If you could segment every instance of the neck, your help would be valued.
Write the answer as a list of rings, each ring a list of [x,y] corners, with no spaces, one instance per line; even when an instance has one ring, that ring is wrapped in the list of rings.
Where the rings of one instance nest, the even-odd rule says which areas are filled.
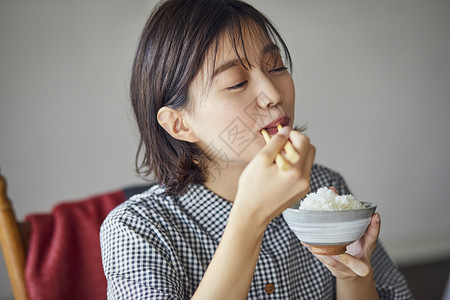
[[[228,201],[233,202],[236,196],[238,185],[239,178],[244,168],[230,168],[226,170],[218,170],[215,168],[210,168],[210,174],[205,182],[205,186],[218,195]]]

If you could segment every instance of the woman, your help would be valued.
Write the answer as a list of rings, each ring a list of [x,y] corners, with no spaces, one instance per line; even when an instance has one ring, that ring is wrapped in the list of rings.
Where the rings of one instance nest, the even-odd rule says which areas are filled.
[[[363,238],[350,247],[347,254],[340,256],[316,256],[310,253],[306,244],[302,245],[289,229],[279,213],[301,199],[311,190],[324,186],[333,186],[341,193],[349,193],[344,181],[336,172],[314,164],[315,149],[306,136],[293,130],[295,97],[294,85],[290,74],[291,62],[287,47],[269,20],[249,5],[236,0],[173,0],[161,3],[150,17],[142,33],[134,62],[130,90],[135,115],[141,133],[140,150],[143,154],[140,170],[146,175],[153,174],[158,184],[142,195],[136,195],[113,211],[102,225],[101,236],[103,264],[108,283],[109,299],[333,299],[376,299],[381,298],[409,299],[410,294],[404,279],[377,242],[380,226],[379,214],[375,214]],[[283,148],[289,139],[301,158],[297,163],[285,155]],[[282,155],[289,166],[287,170],[279,168],[274,162],[277,155]],[[272,137],[267,146],[260,132],[264,128]],[[285,127],[278,133],[277,124]]]

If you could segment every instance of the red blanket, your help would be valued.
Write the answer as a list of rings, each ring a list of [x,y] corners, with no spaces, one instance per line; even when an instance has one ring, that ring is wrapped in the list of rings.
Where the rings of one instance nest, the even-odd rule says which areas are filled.
[[[38,214],[27,216],[26,220],[30,223],[31,231],[25,273],[29,295],[31,300],[43,299],[47,300],[58,299],[106,299],[106,281],[102,267],[99,237],[99,229],[104,219],[112,209],[125,200],[125,195],[123,191],[117,191],[111,193],[100,195],[81,201],[66,203],[55,206],[51,214]]]

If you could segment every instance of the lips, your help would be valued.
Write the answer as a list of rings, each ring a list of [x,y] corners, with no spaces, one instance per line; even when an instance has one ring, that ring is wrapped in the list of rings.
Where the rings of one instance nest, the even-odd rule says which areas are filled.
[[[277,125],[280,124],[284,127],[289,125],[290,118],[289,117],[285,115],[286,116],[282,116],[274,120],[263,127],[262,129],[266,129],[267,132],[271,135],[273,135],[277,133],[278,132]]]

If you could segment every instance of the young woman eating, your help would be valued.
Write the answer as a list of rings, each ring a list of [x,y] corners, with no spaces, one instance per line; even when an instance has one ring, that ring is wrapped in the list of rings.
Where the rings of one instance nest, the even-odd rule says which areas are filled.
[[[133,197],[112,211],[101,227],[101,240],[104,269],[108,284],[108,299],[402,299],[411,299],[411,294],[404,279],[377,241],[380,228],[380,216],[375,214],[363,237],[349,248],[346,254],[339,256],[313,255],[290,230],[280,215],[282,211],[303,198],[310,190],[314,191],[323,186],[333,186],[340,193],[348,194],[349,190],[339,174],[327,168],[314,164],[315,150],[308,137],[293,129],[295,105],[295,88],[290,74],[291,62],[287,47],[274,27],[265,16],[246,3],[234,0],[169,0],[158,5],[149,18],[141,35],[133,66],[130,89],[131,99],[140,133],[140,171],[147,176],[152,175],[157,184],[145,193]],[[299,157],[298,161],[291,159],[284,150],[286,143],[290,143]],[[287,168],[280,168],[275,162],[280,154]],[[264,128],[271,137],[267,145],[261,133]],[[278,133],[277,124],[284,126]],[[361,264],[367,267],[361,271]]]

